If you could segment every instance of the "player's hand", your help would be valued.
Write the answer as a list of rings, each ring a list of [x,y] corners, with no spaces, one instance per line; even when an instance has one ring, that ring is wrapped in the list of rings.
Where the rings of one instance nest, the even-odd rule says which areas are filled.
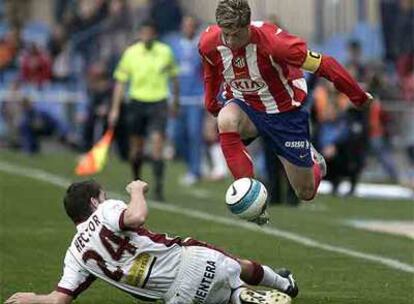
[[[146,193],[148,190],[148,185],[146,182],[139,180],[135,180],[127,185],[126,187],[126,191],[130,194],[141,193]]]
[[[34,303],[33,299],[34,299],[36,295],[35,293],[25,292],[20,292],[12,295],[10,298],[5,301],[5,304],[29,304]]]
[[[366,100],[366,101],[358,108],[362,110],[366,109],[370,109],[369,108],[374,101],[374,98],[370,93],[366,92],[367,99]]]

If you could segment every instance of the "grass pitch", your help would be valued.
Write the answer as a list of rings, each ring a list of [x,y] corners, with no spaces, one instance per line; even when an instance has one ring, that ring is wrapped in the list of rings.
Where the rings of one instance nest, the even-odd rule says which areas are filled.
[[[280,206],[270,207],[271,221],[269,230],[293,233],[294,237],[304,237],[295,241],[265,233],[259,229],[248,229],[231,221],[221,223],[207,219],[202,219],[204,213],[219,219],[235,219],[226,209],[224,202],[224,193],[230,181],[215,183],[202,183],[196,187],[186,188],[178,184],[179,176],[185,173],[182,165],[169,163],[167,169],[166,205],[183,208],[173,213],[150,202],[150,213],[148,226],[151,230],[184,236],[189,236],[213,243],[237,255],[250,258],[275,267],[287,267],[294,272],[300,287],[300,295],[293,303],[314,304],[331,303],[386,304],[391,303],[414,304],[414,241],[406,237],[370,232],[354,228],[344,224],[350,220],[375,220],[414,221],[414,202],[404,201],[378,201],[358,199],[341,199],[328,196],[320,196],[312,203],[295,208]],[[74,227],[64,213],[61,199],[65,189],[54,180],[55,174],[69,182],[78,179],[72,174],[77,156],[69,153],[59,154],[49,154],[32,157],[5,151],[0,151],[0,303],[16,291],[32,291],[46,293],[53,290],[61,275],[63,256],[74,232]],[[112,157],[105,171],[94,178],[119,197],[126,194],[124,188],[130,178],[129,168]],[[79,297],[78,303],[135,303],[134,299],[102,282],[95,282],[91,288]],[[408,270],[399,270],[378,261],[377,259],[398,262],[408,266]],[[6,163],[20,169],[19,173],[6,172],[1,165]],[[372,261],[362,257],[350,256],[355,252],[376,257]],[[344,253],[329,251],[323,246],[345,249]],[[310,239],[317,245],[311,248],[302,243]],[[143,173],[151,183],[151,172],[148,167]],[[180,210],[188,210],[187,214],[179,214]],[[194,211],[203,212],[194,217]],[[38,169],[42,171],[32,171],[28,169]],[[45,172],[53,174],[49,176]]]

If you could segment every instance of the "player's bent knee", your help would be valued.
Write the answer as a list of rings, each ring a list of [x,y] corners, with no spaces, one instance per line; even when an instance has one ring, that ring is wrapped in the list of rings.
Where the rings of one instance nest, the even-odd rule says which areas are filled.
[[[218,116],[217,124],[218,122],[218,128],[220,133],[227,132],[236,132],[238,131],[238,127],[240,123],[240,115],[226,111],[221,110]]]

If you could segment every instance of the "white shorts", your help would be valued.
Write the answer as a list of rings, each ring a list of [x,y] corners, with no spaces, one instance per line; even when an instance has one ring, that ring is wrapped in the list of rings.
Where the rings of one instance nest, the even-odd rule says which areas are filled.
[[[191,304],[195,303],[202,304],[225,304],[229,302],[232,290],[246,284],[240,279],[241,268],[238,262],[218,251],[209,248],[196,246],[183,247],[183,255],[179,271],[175,281],[165,295],[164,299],[166,304]]]

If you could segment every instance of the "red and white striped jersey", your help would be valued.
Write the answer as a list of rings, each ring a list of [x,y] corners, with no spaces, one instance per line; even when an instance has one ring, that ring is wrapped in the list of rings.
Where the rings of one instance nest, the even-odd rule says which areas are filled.
[[[88,220],[78,225],[76,234],[73,239],[71,244],[66,253],[64,271],[61,279],[56,290],[75,297],[81,292],[87,288],[95,278],[99,278],[141,299],[152,300],[160,299],[170,287],[176,276],[180,265],[183,241],[179,238],[170,238],[164,234],[153,233],[142,227],[132,231],[125,230],[123,222],[123,213],[128,206],[123,202],[115,200],[107,200],[101,204]]]
[[[237,98],[244,101],[257,110],[269,113],[276,113],[289,111],[301,106],[307,96],[307,86],[301,69],[307,60],[315,54],[308,51],[306,42],[300,38],[290,34],[273,24],[262,22],[253,22],[250,26],[250,41],[245,47],[235,50],[228,48],[223,41],[221,30],[217,25],[209,26],[202,35],[199,44],[199,52],[203,59],[205,90],[205,103],[207,110],[216,115],[221,107],[216,98],[223,85],[225,99]],[[332,57],[326,56],[322,57],[317,53],[317,63],[313,71],[332,81],[339,90],[347,95],[356,104],[362,104],[367,99],[366,95],[352,78]]]

